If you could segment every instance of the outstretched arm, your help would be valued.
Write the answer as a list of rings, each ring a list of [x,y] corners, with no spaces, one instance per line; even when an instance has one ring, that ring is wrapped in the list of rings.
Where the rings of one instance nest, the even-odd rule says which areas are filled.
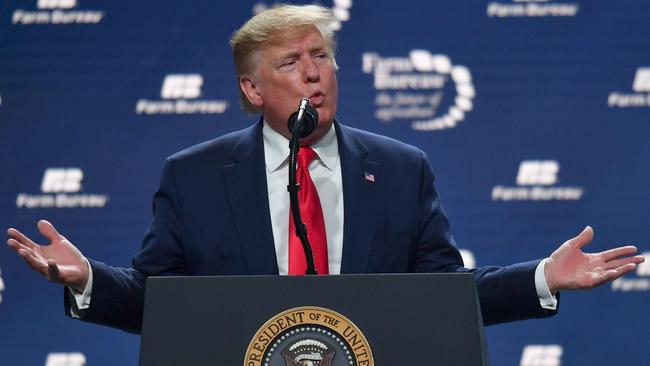
[[[633,246],[623,246],[597,253],[585,253],[581,249],[593,239],[594,233],[591,227],[587,226],[580,234],[562,244],[549,258],[545,267],[545,276],[550,291],[554,294],[560,290],[590,289],[617,278],[635,269],[637,264],[644,262],[644,257],[636,254],[637,248]]]

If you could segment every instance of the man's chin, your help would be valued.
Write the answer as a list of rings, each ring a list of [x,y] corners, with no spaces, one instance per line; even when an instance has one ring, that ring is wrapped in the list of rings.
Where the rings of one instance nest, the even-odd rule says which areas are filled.
[[[320,122],[315,130],[309,136],[300,139],[300,146],[310,146],[314,144],[319,141],[322,137],[326,135],[332,125],[332,121],[324,122]]]

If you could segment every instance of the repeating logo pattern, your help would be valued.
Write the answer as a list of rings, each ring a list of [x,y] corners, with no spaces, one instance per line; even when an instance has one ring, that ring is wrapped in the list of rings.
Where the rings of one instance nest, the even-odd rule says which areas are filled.
[[[85,24],[96,24],[101,22],[105,16],[105,12],[100,10],[70,10],[78,6],[77,0],[38,0],[36,6],[37,10],[32,10],[16,9],[12,15],[12,24],[17,25],[45,25],[49,24],[58,25]]]
[[[561,359],[563,352],[562,346],[558,345],[529,345],[524,347],[520,363],[520,366],[561,366]]]
[[[167,114],[221,114],[225,112],[229,106],[230,102],[226,100],[198,99],[202,94],[202,89],[204,82],[202,74],[169,74],[164,78],[160,93],[162,100],[155,100],[141,99],[136,102],[136,114],[152,115]]]
[[[71,353],[52,353],[48,354],[46,361],[45,366],[84,366],[86,363],[86,358],[84,354],[77,352]]]
[[[81,190],[81,182],[83,179],[83,171],[78,168],[47,168],[44,174],[41,186],[41,191],[45,193],[62,192],[77,192]]]
[[[408,57],[384,57],[375,52],[365,52],[362,56],[362,72],[373,75],[374,80],[373,85],[377,93],[375,99],[375,117],[382,122],[401,121],[409,121],[413,130],[430,131],[452,128],[465,119],[466,113],[472,110],[475,92],[470,71],[463,65],[453,65],[448,55],[432,54],[426,50],[411,50]],[[453,82],[453,86],[446,87]]]
[[[490,2],[487,6],[487,16],[499,18],[522,17],[530,17],[534,18],[545,17],[575,17],[579,10],[579,4],[572,2],[558,2],[547,0],[512,0],[509,2]]]
[[[516,178],[517,187],[511,187],[499,185],[493,187],[491,196],[493,201],[540,201],[563,200],[577,200],[581,199],[584,193],[584,188],[576,186],[554,186],[558,181],[558,175],[560,168],[559,162],[553,160],[525,160],[520,163],[519,169]]]
[[[176,74],[172,74],[165,77],[161,91],[161,97],[164,99],[179,99],[183,98],[188,99],[193,99],[198,98],[201,94],[201,88],[203,84],[203,77],[199,74],[188,74],[184,75]]]
[[[610,108],[637,108],[650,107],[650,67],[639,67],[636,71],[632,86],[633,93],[625,92],[612,92],[609,94],[607,103]]]
[[[78,4],[76,0],[38,0],[37,5],[37,9],[54,9],[58,8],[63,9],[69,9],[74,7]]]
[[[551,185],[557,183],[557,175],[559,171],[559,165],[557,161],[547,160],[549,161],[524,161],[520,163],[520,165],[516,180],[517,185]]]
[[[108,194],[87,194],[79,193],[82,189],[82,181],[84,177],[83,171],[79,168],[49,168],[45,170],[41,184],[41,194],[18,193],[16,200],[16,208],[23,208],[32,209],[43,208],[100,208],[105,206],[109,200]]]

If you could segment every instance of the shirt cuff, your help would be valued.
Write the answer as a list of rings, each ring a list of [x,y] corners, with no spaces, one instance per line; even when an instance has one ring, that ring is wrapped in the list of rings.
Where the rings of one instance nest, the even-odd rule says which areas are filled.
[[[92,268],[86,258],[83,258],[87,266],[89,275],[88,280],[83,292],[81,293],[75,290],[68,286],[68,293],[72,298],[70,304],[70,315],[74,318],[81,318],[83,315],[83,310],[88,309],[90,305],[92,289],[93,279],[93,275]]]
[[[553,310],[557,310],[557,299],[550,291],[545,277],[544,270],[548,258],[541,261],[536,268],[535,273],[535,285],[537,294],[539,298],[540,304],[543,309]]]

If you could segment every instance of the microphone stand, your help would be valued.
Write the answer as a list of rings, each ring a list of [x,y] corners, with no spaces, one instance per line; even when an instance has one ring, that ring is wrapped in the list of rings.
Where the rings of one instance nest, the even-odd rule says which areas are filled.
[[[300,213],[298,194],[300,187],[297,182],[296,176],[297,160],[297,155],[300,148],[299,139],[301,135],[303,127],[303,120],[308,103],[308,98],[302,98],[299,106],[297,118],[292,132],[292,136],[289,145],[290,152],[289,155],[289,182],[287,187],[290,197],[290,201],[292,216],[295,228],[295,232],[301,242],[304,251],[307,264],[306,275],[316,275],[317,273],[315,269],[313,253],[307,235],[307,227],[302,221]]]

